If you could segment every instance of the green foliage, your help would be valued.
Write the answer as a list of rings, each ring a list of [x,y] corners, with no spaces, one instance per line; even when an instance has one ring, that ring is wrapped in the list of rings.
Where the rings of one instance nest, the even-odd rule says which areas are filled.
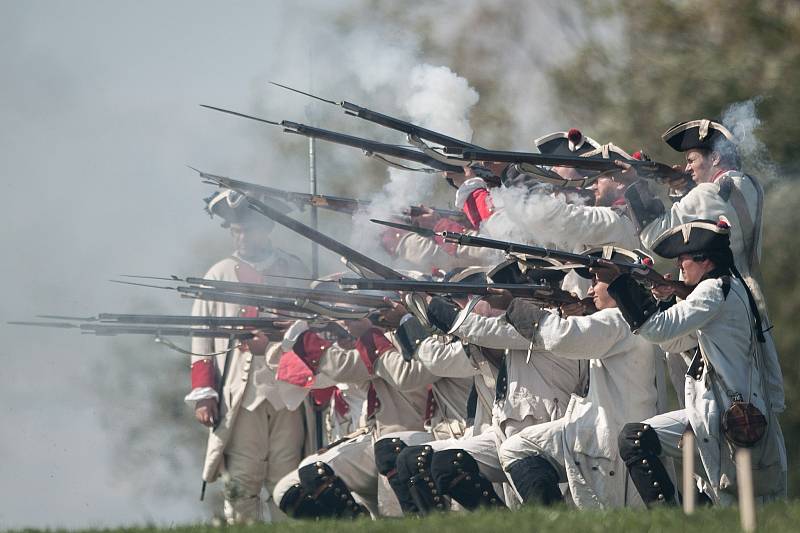
[[[659,160],[675,160],[675,155],[660,139],[660,134],[675,123],[701,117],[719,117],[724,108],[733,103],[757,97],[761,99],[758,113],[764,124],[758,133],[772,157],[787,174],[798,170],[795,144],[800,135],[800,123],[796,120],[800,94],[794,89],[800,81],[800,9],[797,3],[774,0],[713,0],[702,2],[663,0],[644,2],[632,0],[601,0],[585,3],[586,15],[596,20],[605,33],[596,35],[589,40],[573,61],[552,70],[551,74],[563,113],[572,123],[583,125],[590,135],[605,143],[609,141],[631,150],[643,147]],[[613,29],[616,38],[607,39],[609,28]]]
[[[681,532],[689,530],[726,533],[739,530],[739,517],[736,509],[703,508],[690,518],[684,515],[680,509],[661,509],[647,512],[637,509],[580,512],[573,509],[560,508],[556,509],[524,508],[518,512],[500,511],[484,511],[472,513],[452,513],[432,516],[421,519],[416,518],[349,521],[345,520],[312,522],[294,521],[270,525],[238,526],[227,527],[223,530],[232,533],[254,533],[258,531],[318,533],[359,533],[368,531],[372,533],[405,533],[415,531],[435,531],[439,533],[457,533],[506,531],[577,532],[638,531]],[[800,517],[800,504],[773,504],[758,510],[759,531],[772,531],[781,532],[793,530]],[[209,525],[170,527],[168,531],[175,533],[212,533],[220,529]],[[158,533],[168,530],[151,527],[110,530],[91,530],[123,533]]]

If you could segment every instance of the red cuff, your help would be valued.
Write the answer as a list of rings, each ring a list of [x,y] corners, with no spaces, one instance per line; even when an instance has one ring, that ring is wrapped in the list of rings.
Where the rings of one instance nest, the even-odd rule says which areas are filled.
[[[356,347],[362,360],[371,374],[373,371],[373,362],[381,355],[394,347],[390,341],[385,337],[382,331],[376,328],[372,328],[359,338],[356,343]]]
[[[277,380],[301,387],[309,388],[315,383],[315,378],[313,370],[293,351],[282,353],[278,366],[276,377]]]
[[[381,235],[381,245],[393,258],[398,256],[397,249],[401,239],[408,233],[408,231],[392,228],[387,228]]]
[[[445,218],[441,218],[434,227],[432,231],[439,232],[446,231],[463,233],[466,227],[451,219]],[[445,242],[441,236],[435,236],[434,239],[437,244],[444,249],[447,254],[455,256],[456,252],[458,246],[454,243]]]
[[[324,352],[330,347],[332,343],[325,340],[312,331],[308,330],[302,333],[293,346],[293,352],[314,372],[319,365],[320,360]]]
[[[475,228],[478,228],[481,222],[489,218],[493,214],[494,209],[490,194],[488,189],[482,188],[471,192],[464,205],[463,210],[466,216]]]
[[[207,387],[215,388],[215,373],[214,364],[211,359],[204,359],[195,362],[191,366],[191,385],[192,389]]]
[[[310,392],[310,394],[314,407],[318,410],[320,410],[327,406],[334,394],[338,389],[335,385],[327,388],[321,389],[315,389]]]

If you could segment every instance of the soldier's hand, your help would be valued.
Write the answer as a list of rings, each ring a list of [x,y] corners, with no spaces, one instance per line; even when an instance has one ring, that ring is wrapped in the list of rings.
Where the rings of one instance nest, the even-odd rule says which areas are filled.
[[[400,326],[400,321],[408,312],[405,306],[397,302],[391,302],[392,308],[380,309],[381,323],[390,328],[396,328]]]
[[[575,316],[583,316],[585,313],[585,306],[581,301],[569,304],[563,304],[559,307],[562,317]]]
[[[599,282],[610,284],[618,277],[620,276],[621,272],[620,268],[612,262],[600,259],[594,266],[589,268],[589,272],[594,275]]]
[[[195,416],[198,421],[205,426],[212,427],[216,424],[219,418],[219,409],[217,400],[213,398],[206,398],[208,399],[197,400],[195,407]]]
[[[342,321],[344,326],[355,339],[358,339],[373,327],[373,323],[368,319],[364,318],[365,319],[349,320]]]
[[[413,224],[425,229],[433,229],[441,217],[428,207],[421,207],[420,210],[421,214],[410,217]]]
[[[614,180],[626,184],[630,184],[638,180],[639,176],[636,168],[629,164],[622,161],[617,160],[613,162],[623,170],[614,173]]]
[[[511,292],[506,289],[489,288],[484,299],[493,309],[506,309],[510,304],[514,297],[512,296]]]
[[[673,165],[672,168],[674,170],[683,173],[678,177],[672,177],[667,179],[666,182],[669,188],[674,191],[683,191],[687,189],[689,185],[690,176],[685,173],[685,168],[680,165]]]
[[[664,301],[669,300],[675,295],[676,289],[673,285],[657,285],[652,288],[651,292],[656,299]],[[664,275],[664,279],[672,279],[672,275],[668,273]]]

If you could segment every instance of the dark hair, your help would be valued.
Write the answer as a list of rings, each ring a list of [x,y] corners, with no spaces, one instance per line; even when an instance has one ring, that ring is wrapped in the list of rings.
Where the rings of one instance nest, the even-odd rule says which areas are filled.
[[[735,145],[726,139],[720,139],[715,142],[713,148],[696,148],[706,158],[710,156],[713,152],[717,152],[720,156],[720,166],[727,167],[738,171],[741,167],[741,159]]]
[[[714,264],[714,272],[724,274],[731,273],[734,266],[733,254],[729,247],[724,249],[708,250],[692,254],[692,260],[699,262],[706,260],[708,260]]]

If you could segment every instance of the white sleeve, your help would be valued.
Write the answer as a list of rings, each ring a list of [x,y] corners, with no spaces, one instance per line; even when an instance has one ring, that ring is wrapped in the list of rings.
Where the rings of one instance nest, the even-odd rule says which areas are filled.
[[[527,350],[531,345],[530,341],[518,333],[516,329],[506,321],[504,316],[494,317],[489,318],[474,314],[470,314],[453,334],[464,342],[487,348],[498,349]]]
[[[536,344],[557,357],[572,359],[601,359],[608,355],[614,355],[612,348],[630,334],[630,329],[617,309],[601,310],[589,316],[573,316],[562,318],[552,314],[544,317],[540,320],[536,335]]]
[[[458,341],[447,343],[433,336],[422,341],[416,352],[416,357],[423,366],[436,376],[451,378],[467,378],[478,374],[478,369],[474,367],[464,348],[463,342]]]
[[[657,344],[667,343],[693,334],[711,320],[718,314],[725,299],[722,287],[722,279],[708,279],[698,284],[685,300],[679,302],[664,311],[655,314],[644,324],[639,328],[638,333],[643,337]]]

